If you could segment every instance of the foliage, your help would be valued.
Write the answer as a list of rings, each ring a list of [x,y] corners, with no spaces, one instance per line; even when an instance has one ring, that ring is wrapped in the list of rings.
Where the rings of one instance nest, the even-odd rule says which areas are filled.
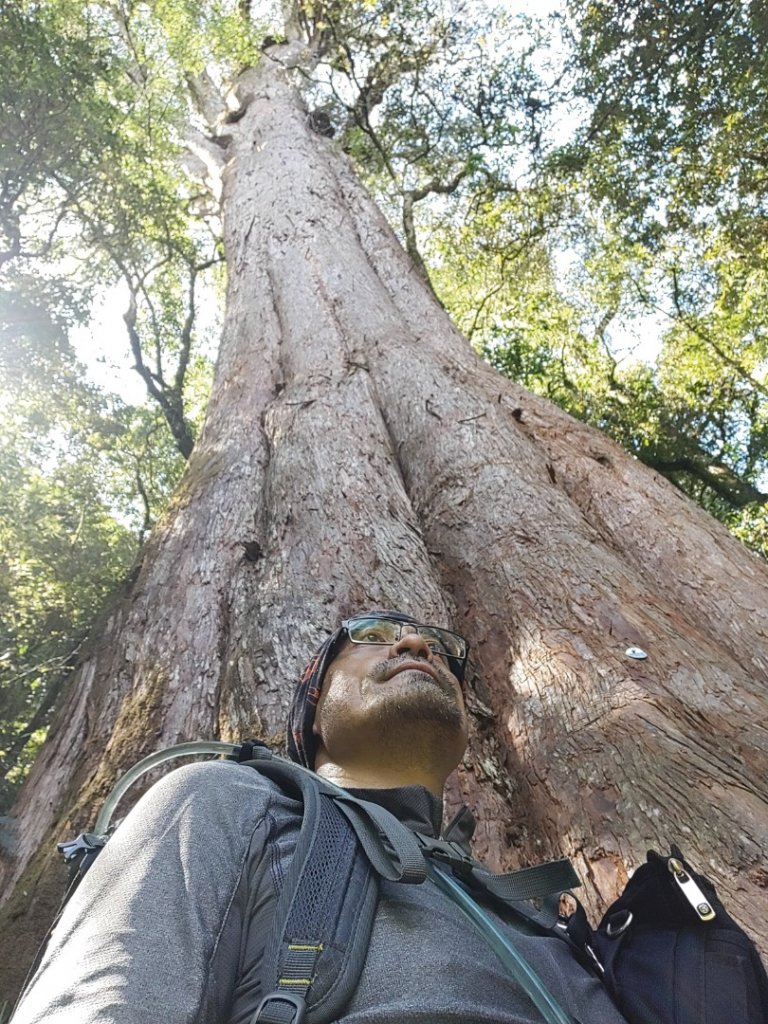
[[[197,314],[202,291],[220,283],[210,278],[219,260],[215,218],[181,168],[181,139],[190,117],[178,57],[199,68],[208,54],[224,45],[231,60],[246,59],[246,34],[234,29],[243,19],[214,3],[201,14],[185,3],[156,5],[152,14],[142,5],[82,5],[63,0],[40,3],[3,1],[0,5],[0,157],[4,166],[0,202],[0,349],[4,399],[2,456],[3,502],[1,543],[3,610],[0,628],[0,762],[5,779],[0,801],[8,803],[40,740],[54,701],[96,612],[129,568],[137,548],[180,478],[181,463],[172,446],[189,456],[212,368],[207,353],[216,319],[201,328]],[[114,344],[129,347],[156,407],[135,409],[89,385],[70,345],[69,333],[84,322],[106,287],[121,278],[129,289],[124,332]],[[158,22],[175,28],[176,36],[157,31]],[[219,36],[211,51],[211,25]]]
[[[5,242],[3,276],[7,290],[32,277],[40,282],[65,274],[87,302],[118,278],[128,283],[131,299],[126,312],[126,334],[137,365],[153,398],[158,402],[178,448],[187,458],[194,440],[194,430],[185,409],[186,375],[199,341],[195,333],[195,287],[204,271],[220,261],[215,225],[197,217],[200,187],[188,181],[181,166],[182,138],[190,111],[182,88],[184,71],[173,64],[166,38],[140,5],[115,8],[53,0],[45,3],[6,2],[1,7],[0,60],[6,70],[0,95],[0,153],[5,171],[0,220]],[[178,22],[179,38],[190,53],[196,42],[183,16],[189,4],[156,4],[156,15],[161,21]],[[233,34],[218,5],[205,14],[205,22]],[[58,316],[58,296],[51,294],[48,301]]]
[[[45,296],[39,293],[38,282],[31,280],[0,297],[0,502],[0,812],[8,806],[43,737],[56,699],[96,614],[117,584],[126,576],[143,536],[179,477],[182,461],[172,448],[155,412],[131,408],[87,384],[69,343],[67,316],[54,317],[46,300],[54,283],[49,281]]]
[[[0,721],[0,762],[5,777],[0,789],[0,807],[10,800],[15,785],[32,759],[44,734],[52,704],[77,655],[78,649],[105,597],[124,574],[136,544],[129,531],[117,523],[101,499],[92,468],[82,462],[62,461],[46,474],[20,459],[15,438],[5,438],[0,451],[0,471],[8,489],[3,492],[0,537],[0,592],[3,606],[0,615],[0,688],[4,713]]]
[[[639,434],[629,446],[766,554],[751,524],[766,522],[766,399],[768,395],[766,329],[768,313],[764,223],[767,191],[763,98],[768,81],[765,19],[758,4],[701,3],[696,0],[667,0],[626,6],[574,0],[570,3],[574,90],[589,107],[589,115],[571,143],[552,154],[549,166],[554,179],[571,186],[592,227],[583,268],[615,266],[616,302],[653,312],[665,322],[661,351],[653,379],[654,425],[644,440]]]
[[[343,144],[389,214],[417,266],[429,281],[421,250],[420,234],[429,229],[438,210],[451,217],[464,200],[488,204],[514,191],[519,157],[530,140],[532,111],[541,103],[534,94],[537,79],[529,63],[537,42],[530,21],[527,34],[518,33],[516,21],[505,10],[461,2],[391,0],[324,5],[325,36],[321,50],[323,62],[315,80],[332,91],[328,109],[335,117]]]
[[[203,413],[223,282],[218,200],[209,167],[199,158],[233,112],[226,91],[266,48],[300,38],[307,48],[296,74],[317,129],[336,138],[371,187],[421,272],[479,351],[503,372],[600,428],[686,491],[758,552],[768,553],[766,394],[768,300],[766,214],[766,25],[756,4],[667,0],[618,5],[602,0],[568,0],[549,22],[468,0],[312,0],[258,5],[234,0],[75,4],[73,0],[0,0],[0,318],[2,367],[12,405],[3,415],[2,632],[0,750],[19,775],[33,747],[17,762],[21,738],[43,721],[91,618],[122,575],[179,477]],[[139,410],[92,387],[74,356],[69,337],[109,286],[120,280],[128,296],[113,346],[129,349],[150,403]],[[630,359],[621,349],[632,327],[658,331],[662,350],[653,364]]]

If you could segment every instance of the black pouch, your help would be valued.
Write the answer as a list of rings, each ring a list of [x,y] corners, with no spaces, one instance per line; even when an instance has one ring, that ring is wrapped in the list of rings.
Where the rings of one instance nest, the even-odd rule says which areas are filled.
[[[603,980],[629,1024],[768,1024],[768,977],[753,943],[725,910],[709,880],[693,871],[675,845],[668,857],[649,851],[646,863],[635,872],[620,898],[608,909],[593,937],[593,945],[605,969]]]

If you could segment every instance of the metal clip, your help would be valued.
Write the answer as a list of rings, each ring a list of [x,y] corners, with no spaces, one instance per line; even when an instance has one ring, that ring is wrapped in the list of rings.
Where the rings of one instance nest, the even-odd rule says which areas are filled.
[[[97,854],[107,841],[107,837],[90,833],[82,833],[74,839],[56,844],[57,848],[67,862],[91,854]]]
[[[606,933],[610,939],[615,939],[628,929],[633,920],[633,913],[627,909],[621,912],[624,916],[624,920],[619,924],[615,923],[614,920],[609,920],[606,926]],[[613,918],[619,918],[618,913]]]
[[[667,862],[670,871],[681,892],[701,921],[711,921],[716,917],[715,912],[707,898],[698,885],[686,870],[679,859],[672,857]]]

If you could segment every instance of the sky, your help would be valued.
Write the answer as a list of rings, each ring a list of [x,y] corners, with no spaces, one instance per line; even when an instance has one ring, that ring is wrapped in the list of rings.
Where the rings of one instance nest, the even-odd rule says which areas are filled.
[[[86,326],[78,327],[70,332],[70,338],[80,361],[84,364],[92,382],[105,391],[118,394],[128,405],[143,405],[147,395],[144,383],[133,367],[134,362],[131,355],[129,341],[123,315],[128,306],[128,288],[124,281],[106,289],[94,303],[91,322]]]

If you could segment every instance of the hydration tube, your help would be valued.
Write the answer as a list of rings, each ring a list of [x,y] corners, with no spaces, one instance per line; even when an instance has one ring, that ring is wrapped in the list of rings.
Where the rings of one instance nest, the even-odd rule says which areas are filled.
[[[453,878],[442,871],[430,860],[426,859],[427,874],[442,891],[446,893],[480,931],[487,942],[540,1012],[547,1024],[574,1024],[574,1019],[560,1007],[537,974],[492,920],[472,898]]]
[[[94,833],[98,836],[105,836],[108,831],[112,816],[121,798],[134,782],[148,771],[165,762],[179,757],[203,754],[217,754],[232,755],[237,749],[237,745],[220,741],[191,741],[176,745],[154,753],[142,759],[120,777],[101,809],[94,827]]]
[[[487,942],[540,1012],[546,1024],[574,1024],[573,1018],[566,1013],[549,993],[541,979],[486,913],[453,878],[442,871],[431,861],[425,858],[426,873],[451,899],[479,930]],[[237,745],[220,741],[193,741],[175,745],[145,757],[120,777],[104,804],[95,823],[94,832],[96,837],[106,837],[112,816],[121,798],[138,778],[159,765],[179,757],[207,754],[232,755],[238,750]]]

